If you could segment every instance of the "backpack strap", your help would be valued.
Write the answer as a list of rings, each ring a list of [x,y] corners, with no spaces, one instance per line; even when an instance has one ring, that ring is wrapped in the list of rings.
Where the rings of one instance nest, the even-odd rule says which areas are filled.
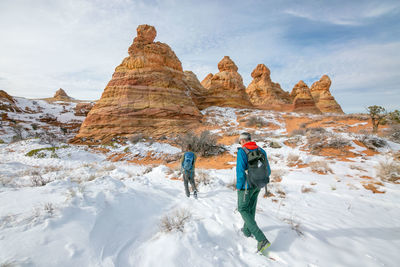
[[[247,156],[250,152],[246,147],[245,147],[242,147],[242,148],[245,152]]]

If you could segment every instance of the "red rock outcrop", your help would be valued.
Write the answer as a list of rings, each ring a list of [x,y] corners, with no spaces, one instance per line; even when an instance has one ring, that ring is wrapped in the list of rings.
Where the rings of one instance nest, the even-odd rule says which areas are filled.
[[[138,133],[154,136],[168,135],[184,131],[188,128],[199,123],[202,116],[192,99],[185,83],[181,63],[170,47],[166,44],[159,42],[153,42],[157,32],[153,26],[141,25],[137,29],[137,36],[128,50],[129,54],[115,70],[100,99],[90,111],[74,141],[82,140],[82,138],[100,140],[105,142],[116,136],[128,136]]]
[[[2,90],[0,90],[0,110],[10,112],[21,112],[21,109],[17,106],[15,101],[13,97],[11,96],[6,92]]]
[[[205,101],[203,104],[204,107],[215,106],[231,107],[240,108],[245,108],[252,107],[252,105],[245,90],[246,89],[243,83],[243,80],[240,74],[237,72],[238,68],[232,60],[226,55],[218,64],[219,72],[214,75],[208,74],[204,80],[200,83],[206,88],[206,94]]]
[[[323,75],[320,80],[313,83],[310,89],[313,97],[316,103],[316,105],[320,110],[321,112],[326,113],[335,113],[344,114],[344,113],[340,105],[336,102],[335,98],[331,95],[330,91],[331,81],[328,75]]]
[[[270,70],[263,64],[258,64],[251,74],[253,81],[249,85],[246,90],[252,104],[258,108],[271,110],[286,111],[291,109],[292,100],[288,92],[284,91],[281,87],[279,83],[272,82],[270,75]]]
[[[74,112],[75,116],[87,116],[90,111],[93,107],[95,103],[93,102],[81,102],[76,105],[74,109],[75,113]]]
[[[313,98],[310,89],[301,79],[294,87],[290,95],[292,97],[293,101],[293,105],[292,112],[308,113],[321,114],[321,112],[317,107]]]

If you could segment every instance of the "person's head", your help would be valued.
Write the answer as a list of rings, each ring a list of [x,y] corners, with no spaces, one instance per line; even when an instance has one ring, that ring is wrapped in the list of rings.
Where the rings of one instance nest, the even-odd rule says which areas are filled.
[[[192,149],[192,143],[191,145],[190,143],[186,145],[186,149],[187,151],[191,151]]]
[[[251,141],[251,137],[250,133],[246,132],[244,132],[240,134],[239,139],[239,144],[243,145],[248,142]]]

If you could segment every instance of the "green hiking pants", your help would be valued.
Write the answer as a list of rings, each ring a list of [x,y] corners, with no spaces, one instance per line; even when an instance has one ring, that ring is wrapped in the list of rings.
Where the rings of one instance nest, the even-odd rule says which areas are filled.
[[[256,240],[260,242],[266,239],[265,235],[263,233],[259,228],[255,220],[255,216],[256,210],[257,200],[260,189],[247,189],[247,191],[243,190],[238,190],[238,210],[242,217],[244,221],[243,231],[244,233],[253,234]]]
[[[188,198],[190,195],[190,193],[188,183],[190,182],[191,185],[194,192],[198,192],[197,191],[194,178],[195,174],[195,171],[193,170],[189,172],[188,171],[184,171],[183,177],[184,181],[185,192]]]

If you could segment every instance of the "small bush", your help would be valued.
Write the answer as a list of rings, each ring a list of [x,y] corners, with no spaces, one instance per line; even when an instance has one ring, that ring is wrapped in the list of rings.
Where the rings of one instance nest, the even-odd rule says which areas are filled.
[[[269,143],[269,147],[276,149],[278,149],[282,147],[278,142],[272,141]]]
[[[398,183],[398,180],[400,180],[400,163],[398,162],[380,162],[378,166],[377,167],[377,172],[378,176],[382,181],[394,183]]]
[[[192,215],[189,210],[182,208],[180,209],[175,211],[162,217],[159,226],[161,231],[163,232],[167,232],[178,231],[183,232],[185,224],[192,218]]]
[[[282,169],[275,169],[271,171],[270,180],[270,182],[281,182],[283,178],[283,176],[287,174],[287,171]]]
[[[292,131],[289,135],[291,137],[300,135],[298,136],[304,136],[306,132],[305,129],[296,129]]]
[[[307,136],[308,135],[323,134],[327,132],[324,128],[320,127],[314,127],[306,129]]]
[[[341,149],[346,146],[349,146],[351,144],[350,141],[347,140],[341,137],[334,136],[336,137],[332,137],[327,143],[325,147],[340,149]]]
[[[41,175],[39,171],[35,170],[31,172],[31,180],[32,186],[36,187],[41,186],[43,186],[47,184],[48,183]]]
[[[332,169],[329,166],[325,161],[314,161],[309,164],[312,171],[325,174],[329,173],[333,173]]]
[[[5,143],[1,138],[0,140],[0,144],[4,144]]]
[[[390,141],[398,143],[400,143],[400,126],[398,125],[391,125],[391,126],[387,135],[387,137]]]
[[[206,171],[202,170],[197,170],[196,172],[195,179],[198,184],[208,185],[209,184],[212,182],[212,178],[211,177]]]
[[[144,140],[144,135],[140,133],[138,134],[136,134],[130,137],[129,140],[132,144],[135,144],[139,142]]]
[[[254,116],[252,116],[248,118],[246,122],[246,126],[249,127],[255,126],[260,128],[261,127],[266,127],[270,124],[262,118]]]
[[[378,149],[376,148],[381,148],[387,146],[387,142],[384,140],[378,137],[370,135],[362,135],[358,140],[362,143],[368,148],[374,150]]]
[[[23,140],[24,140],[23,134],[24,130],[22,125],[16,124],[10,125],[11,127],[11,129],[14,134],[12,138],[12,142],[17,142]]]
[[[302,186],[301,188],[301,192],[303,193],[307,193],[314,192],[316,191],[312,188],[306,187],[307,186]]]
[[[51,203],[46,203],[44,206],[44,211],[51,216],[54,214],[55,209],[53,204]]]
[[[185,135],[180,137],[180,144],[183,150],[185,150],[189,144],[192,146],[192,151],[198,153],[204,157],[217,155],[227,150],[222,146],[217,144],[217,136],[213,135],[208,131],[204,131],[198,136],[193,133],[188,133]]]
[[[51,132],[47,131],[48,132],[44,132],[36,133],[36,137],[39,138],[41,143],[47,144],[51,146],[52,147],[56,147],[58,143],[62,142],[66,142],[65,137],[64,139],[57,135]]]
[[[36,149],[32,150],[25,154],[25,156],[31,157],[42,158],[46,158],[47,156],[47,155],[46,151],[50,151],[51,153],[50,157],[53,158],[58,158],[58,156],[55,151],[61,148],[66,148],[69,146],[63,146],[61,147],[51,147]]]

